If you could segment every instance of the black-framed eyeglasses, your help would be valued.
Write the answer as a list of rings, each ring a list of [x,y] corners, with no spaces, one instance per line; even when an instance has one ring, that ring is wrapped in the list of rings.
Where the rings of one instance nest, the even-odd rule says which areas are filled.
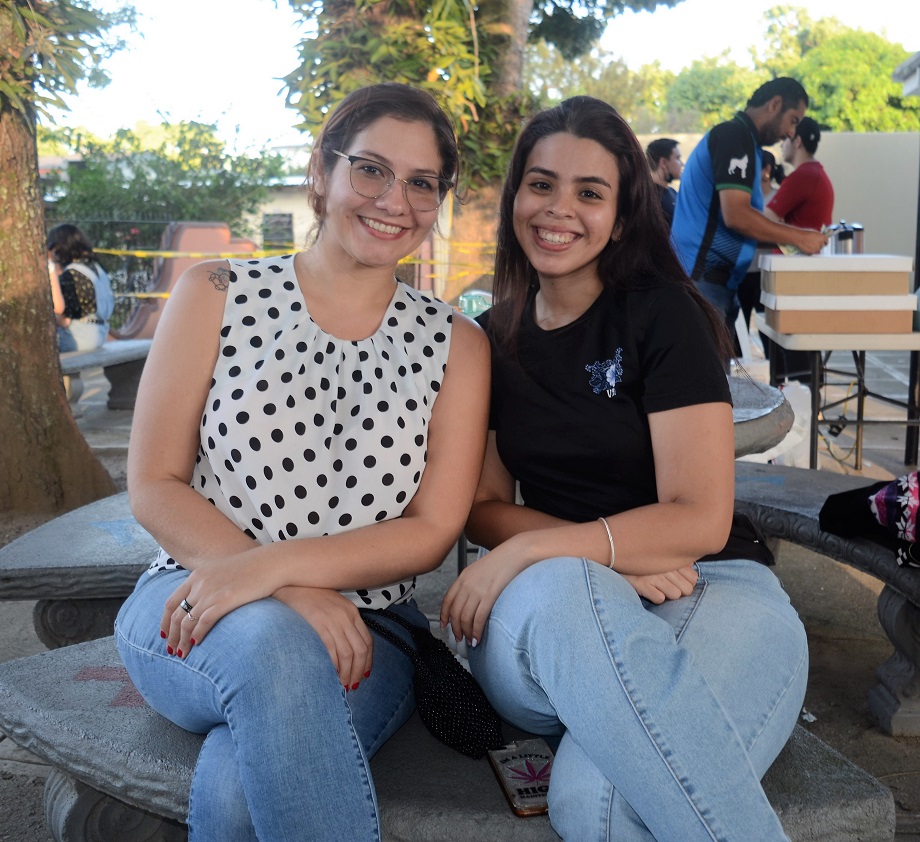
[[[417,211],[434,211],[440,206],[452,185],[451,181],[434,176],[417,175],[407,179],[397,178],[394,172],[387,166],[375,160],[347,154],[337,150],[330,151],[349,162],[350,183],[356,193],[365,198],[376,199],[382,196],[398,181],[402,183],[405,197],[410,206]]]

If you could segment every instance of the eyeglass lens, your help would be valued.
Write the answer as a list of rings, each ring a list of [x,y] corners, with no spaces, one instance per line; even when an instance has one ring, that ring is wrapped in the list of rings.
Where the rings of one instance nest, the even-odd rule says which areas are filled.
[[[379,162],[361,158],[355,158],[350,165],[350,176],[352,188],[360,195],[366,198],[379,198],[397,181],[402,182],[407,201],[415,210],[424,211],[434,210],[440,206],[446,189],[438,178],[431,176],[414,176],[407,180],[397,179],[392,170]]]

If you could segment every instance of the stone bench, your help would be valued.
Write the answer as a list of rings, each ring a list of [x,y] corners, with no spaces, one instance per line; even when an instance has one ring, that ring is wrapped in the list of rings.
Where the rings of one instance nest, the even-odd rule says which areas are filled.
[[[151,710],[132,686],[121,663],[112,636],[0,664],[0,729],[17,743],[54,767],[45,788],[45,813],[55,841],[78,842],[139,842],[151,839],[173,842],[187,839],[185,825],[192,771],[203,738],[179,729]],[[385,841],[397,842],[559,842],[546,817],[516,818],[510,811],[486,759],[473,761],[440,744],[426,731],[416,716],[385,745],[371,763],[378,794]],[[765,789],[792,842],[889,842],[895,837],[895,805],[890,790],[799,726],[763,781]]]
[[[920,736],[920,569],[899,566],[893,550],[867,539],[844,538],[822,530],[819,525],[819,512],[829,495],[869,486],[873,481],[864,477],[766,464],[738,462],[736,466],[736,509],[748,514],[766,536],[791,542],[871,575],[884,583],[877,605],[879,621],[896,651],[877,671],[878,685],[870,691],[869,707],[883,729],[896,736]]]
[[[108,341],[98,349],[60,353],[60,363],[70,404],[76,404],[83,392],[82,371],[92,368],[102,367],[110,386],[107,405],[109,409],[126,409],[131,411],[134,407],[140,378],[152,341],[148,339],[121,339]]]
[[[34,623],[39,639],[50,648],[110,635],[118,608],[133,589],[141,573],[154,559],[157,549],[156,541],[131,516],[127,493],[123,492],[68,512],[21,536],[0,549],[0,600],[36,600]]]

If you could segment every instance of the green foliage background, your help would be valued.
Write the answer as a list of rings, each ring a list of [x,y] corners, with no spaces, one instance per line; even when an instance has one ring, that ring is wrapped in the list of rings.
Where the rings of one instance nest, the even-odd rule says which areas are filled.
[[[50,176],[45,187],[55,199],[50,210],[49,226],[56,221],[76,221],[98,248],[122,248],[140,245],[156,248],[163,230],[170,221],[224,221],[235,235],[254,235],[246,215],[255,214],[269,193],[269,185],[283,173],[282,158],[265,152],[257,156],[231,156],[213,126],[190,121],[158,127],[152,134],[122,129],[110,140],[87,138],[67,129],[50,135],[47,140],[55,140],[81,157],[80,163]]]

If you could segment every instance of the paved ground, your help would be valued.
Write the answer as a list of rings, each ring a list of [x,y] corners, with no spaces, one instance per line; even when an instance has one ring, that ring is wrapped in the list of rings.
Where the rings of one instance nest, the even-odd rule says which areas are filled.
[[[868,712],[867,693],[875,683],[874,670],[892,651],[875,617],[875,601],[881,585],[871,577],[788,544],[780,544],[776,570],[808,628],[812,668],[802,724],[891,788],[896,801],[898,825],[897,842],[920,842],[920,739],[895,739],[879,731]],[[41,795],[46,768],[5,739],[0,739],[0,842],[52,842],[43,821]],[[863,474],[868,482],[904,473],[904,427],[868,427],[862,471],[854,471],[852,427],[820,444],[820,469]],[[122,488],[124,481],[124,458],[131,413],[106,411],[100,379],[89,378],[80,406],[84,415],[78,420],[90,443]],[[0,603],[0,661],[44,650],[31,627],[31,603]],[[869,356],[870,388],[882,394],[906,396],[907,354],[881,353]],[[426,613],[437,613],[438,599],[456,572],[456,555],[450,555],[439,570],[425,578],[420,600]],[[896,418],[902,411],[871,400],[871,414]],[[831,358],[833,367],[846,368],[850,355],[838,353]],[[0,541],[10,540],[12,525],[0,520]],[[38,524],[22,520],[20,530]],[[847,386],[837,388],[843,397]]]

